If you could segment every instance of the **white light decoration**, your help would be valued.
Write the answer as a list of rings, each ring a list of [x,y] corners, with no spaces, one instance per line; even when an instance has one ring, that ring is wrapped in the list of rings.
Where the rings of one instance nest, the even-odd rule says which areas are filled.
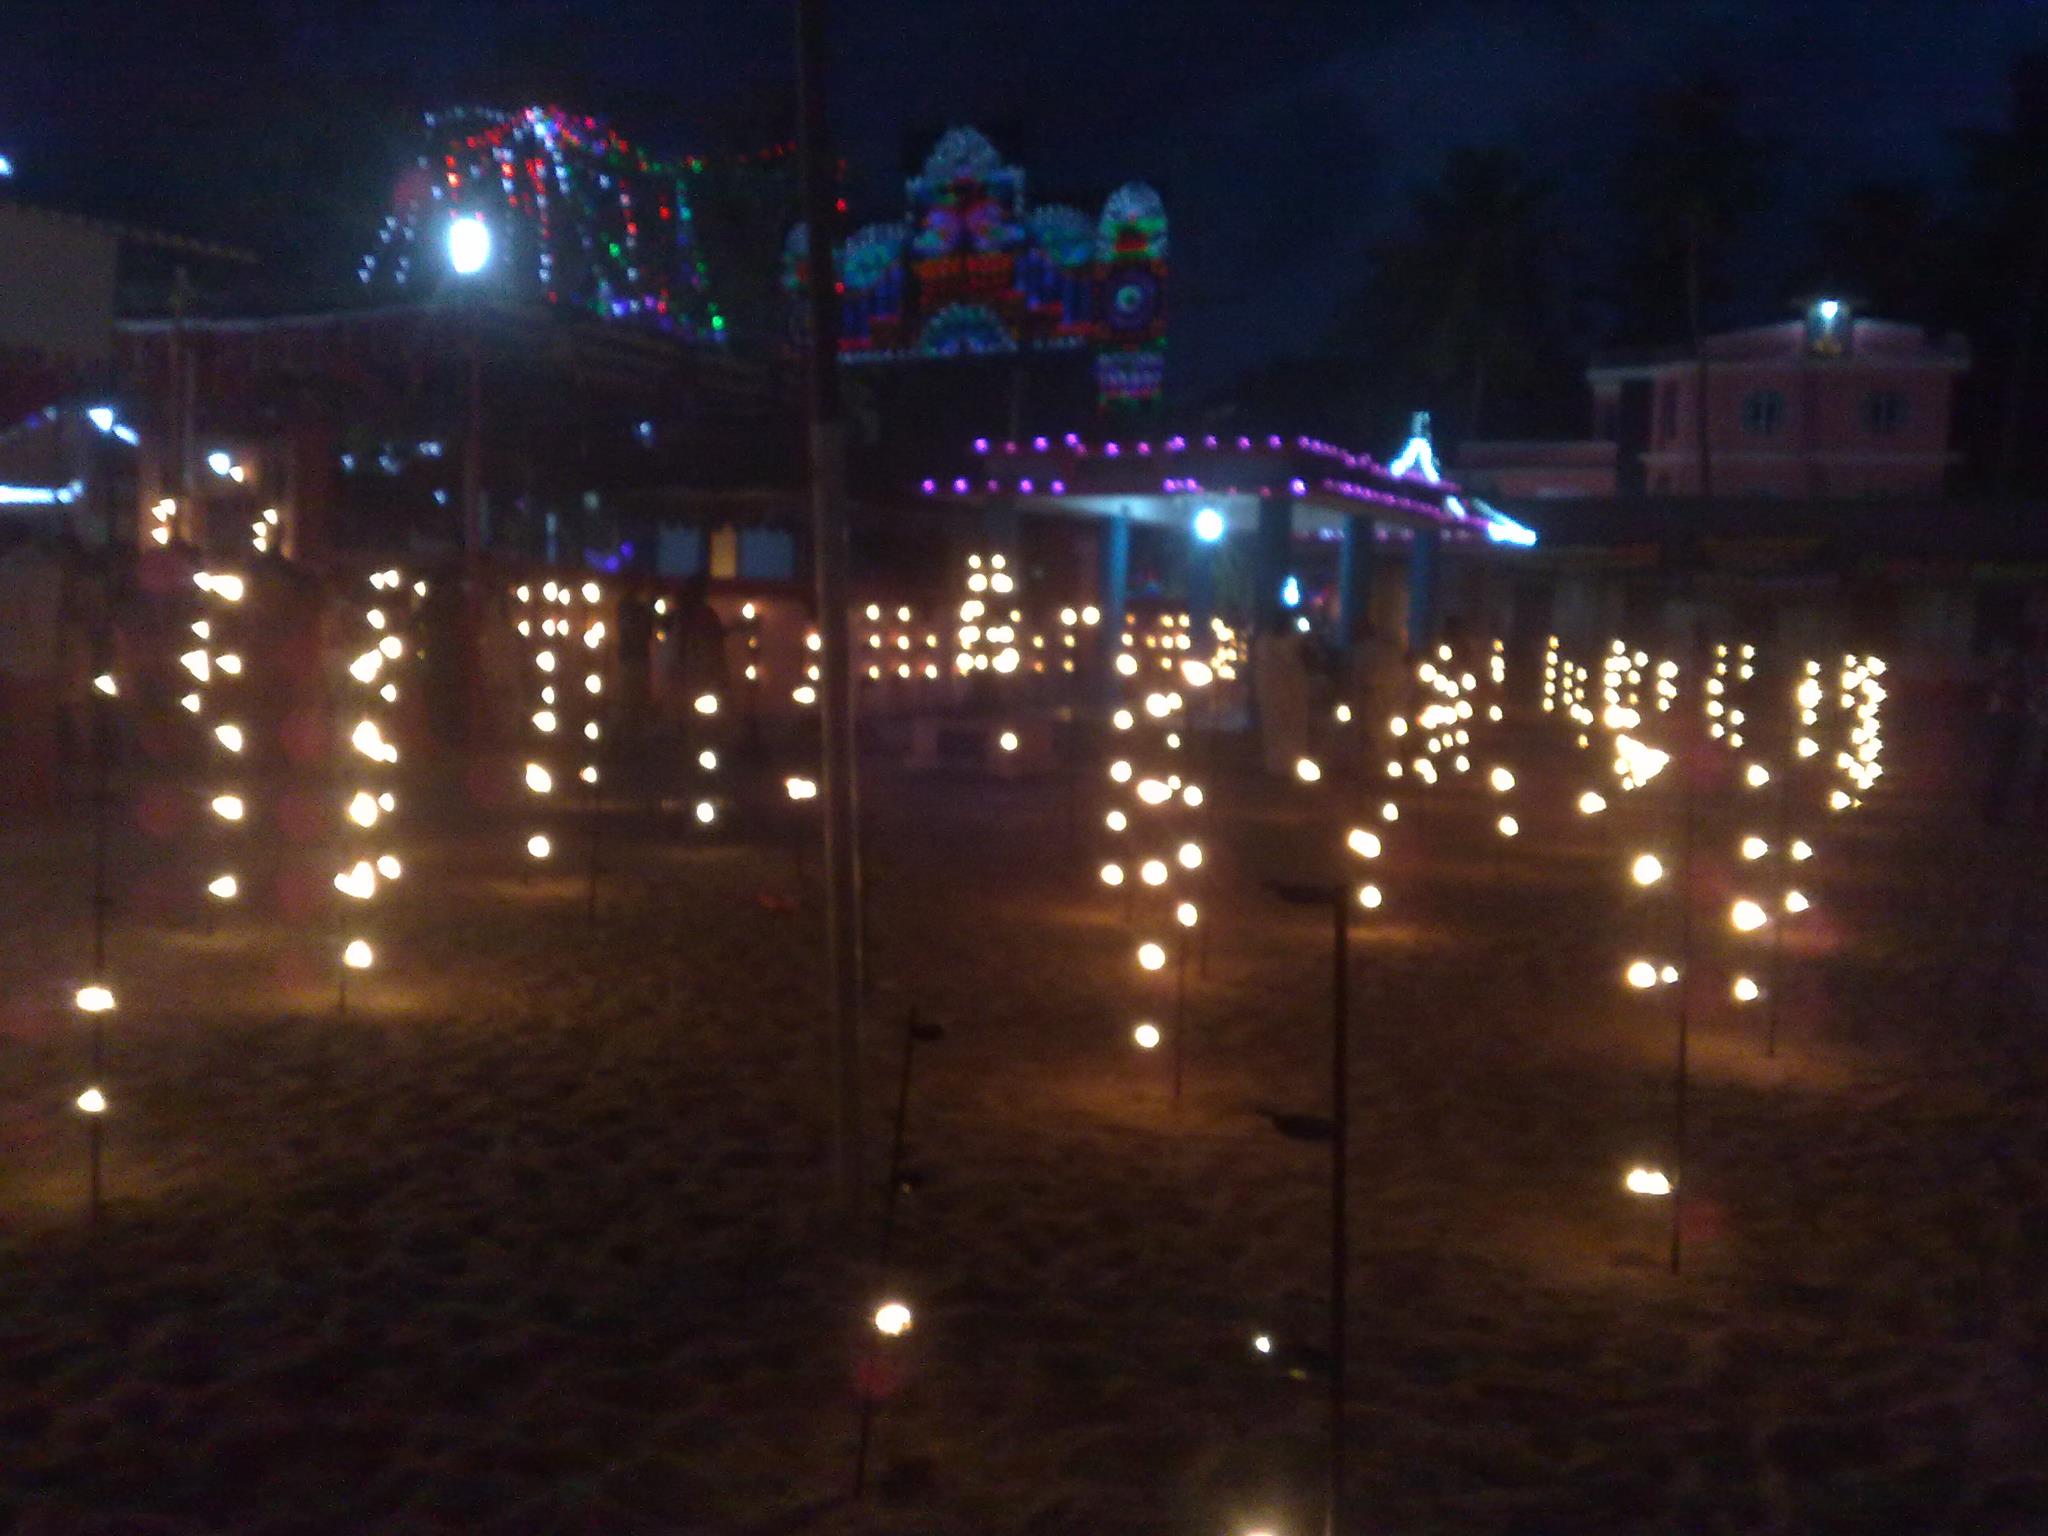
[[[1577,802],[1577,808],[1581,814],[1588,815],[1598,814],[1606,809],[1606,800],[1596,792],[1589,790],[1581,794]]]
[[[1795,889],[1784,892],[1783,905],[1785,911],[1794,915],[1806,912],[1810,907],[1810,900],[1801,892]]]
[[[79,1094],[74,1102],[77,1109],[83,1113],[96,1116],[105,1113],[108,1108],[108,1101],[102,1091],[96,1087],[89,1087]]]
[[[1730,923],[1738,932],[1752,932],[1764,926],[1768,921],[1768,915],[1758,903],[1748,898],[1739,898],[1732,905],[1730,911]]]
[[[1313,759],[1302,757],[1297,759],[1295,766],[1296,775],[1303,783],[1314,783],[1322,778],[1322,769]]]
[[[1149,1022],[1142,1022],[1133,1029],[1133,1041],[1141,1050],[1153,1050],[1162,1042],[1162,1033],[1156,1025]]]
[[[1739,847],[1740,856],[1745,860],[1754,861],[1766,857],[1770,851],[1768,843],[1761,837],[1754,835],[1748,835],[1743,838]]]
[[[358,938],[350,941],[344,948],[342,956],[343,964],[350,969],[365,970],[371,967],[374,962],[374,953],[369,943],[362,939]]]
[[[233,900],[238,896],[239,888],[235,875],[224,874],[209,882],[206,888],[209,894],[218,900],[225,901]]]
[[[1347,835],[1347,845],[1351,852],[1361,857],[1370,859],[1379,857],[1382,851],[1382,841],[1378,835],[1366,829],[1354,828]]]
[[[1731,994],[1737,1002],[1747,1003],[1756,1001],[1761,995],[1761,989],[1753,979],[1747,976],[1737,976],[1731,985]]]
[[[74,998],[75,1005],[80,1011],[88,1013],[101,1013],[111,1011],[116,1007],[114,994],[107,986],[95,983],[78,988]]]
[[[245,810],[244,802],[239,796],[231,794],[223,794],[215,797],[211,802],[211,807],[215,814],[225,821],[238,822],[244,818]]]
[[[1645,853],[1638,856],[1631,866],[1631,877],[1637,885],[1646,887],[1657,883],[1663,878],[1664,868],[1660,859],[1655,854]]]
[[[528,854],[536,860],[545,860],[550,856],[552,849],[551,841],[545,834],[535,834],[529,837],[526,846]]]
[[[878,1307],[873,1315],[873,1325],[878,1332],[889,1337],[898,1337],[909,1331],[913,1325],[913,1317],[910,1307],[899,1301],[889,1301]]]
[[[528,789],[537,794],[548,794],[553,788],[552,776],[543,765],[530,761],[525,768],[525,782]]]
[[[1165,949],[1158,943],[1149,941],[1140,945],[1137,951],[1137,959],[1141,968],[1147,971],[1157,971],[1163,969],[1166,963]]]
[[[1639,1167],[1630,1170],[1624,1180],[1626,1191],[1641,1196],[1655,1197],[1670,1196],[1673,1187],[1668,1177],[1660,1171]]]
[[[1649,961],[1638,959],[1628,965],[1624,974],[1625,979],[1632,988],[1647,989],[1656,986],[1659,981],[1659,972],[1657,967]]]
[[[1502,836],[1510,838],[1517,836],[1519,832],[1519,824],[1516,818],[1510,815],[1503,815],[1498,819],[1497,829]]]

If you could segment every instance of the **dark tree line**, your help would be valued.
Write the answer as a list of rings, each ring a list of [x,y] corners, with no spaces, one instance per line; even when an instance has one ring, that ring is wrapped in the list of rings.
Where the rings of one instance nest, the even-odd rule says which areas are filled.
[[[1558,191],[1507,145],[1455,150],[1434,182],[1412,190],[1402,231],[1373,248],[1361,286],[1337,308],[1319,356],[1278,360],[1245,373],[1228,394],[1232,415],[1296,422],[1351,441],[1388,442],[1415,408],[1430,409],[1445,440],[1586,435],[1590,425],[1582,369],[1593,352],[1636,345],[1697,349],[1701,335],[1724,326],[1768,322],[1822,292],[1847,298],[1859,311],[1967,336],[1975,359],[1958,398],[1959,489],[1972,493],[2048,495],[2048,335],[2048,54],[2030,54],[2013,66],[2011,121],[2000,130],[1956,137],[1953,176],[1938,186],[1897,179],[1856,184],[1810,214],[1788,218],[1776,184],[1779,148],[1749,128],[1740,94],[1726,81],[1705,78],[1638,102],[1607,198],[1613,232],[1593,240],[1566,227]],[[1768,239],[1776,263],[1737,263],[1742,246]]]

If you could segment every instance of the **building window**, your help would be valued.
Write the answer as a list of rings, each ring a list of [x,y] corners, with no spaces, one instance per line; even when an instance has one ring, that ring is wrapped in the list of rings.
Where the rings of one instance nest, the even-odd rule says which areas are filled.
[[[1677,414],[1678,394],[1676,381],[1666,380],[1660,386],[1658,400],[1659,423],[1658,428],[1658,438],[1660,442],[1668,442],[1675,438],[1677,431]]]
[[[1888,436],[1896,434],[1904,422],[1906,411],[1905,399],[1894,391],[1874,391],[1866,395],[1863,404],[1863,421],[1866,430],[1873,435]]]
[[[1744,399],[1742,417],[1743,430],[1750,435],[1767,436],[1775,434],[1781,423],[1784,412],[1784,398],[1781,392],[1774,390],[1759,390],[1751,393]]]

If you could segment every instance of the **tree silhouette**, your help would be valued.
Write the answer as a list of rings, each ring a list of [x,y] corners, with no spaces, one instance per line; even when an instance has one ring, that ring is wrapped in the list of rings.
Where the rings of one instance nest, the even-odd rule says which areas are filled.
[[[1645,339],[1655,339],[1669,314],[1680,317],[1696,361],[1699,408],[1696,412],[1701,495],[1712,496],[1706,413],[1707,365],[1703,344],[1703,306],[1721,291],[1729,247],[1745,219],[1766,205],[1768,146],[1742,126],[1734,90],[1715,78],[1703,78],[1647,98],[1634,136],[1624,153],[1617,184],[1624,212],[1637,226],[1623,273],[1625,323]]]
[[[1965,300],[1974,300],[1971,331],[1985,349],[1985,372],[1999,374],[2003,387],[1993,484],[2000,496],[2015,490],[2030,406],[2039,389],[2039,337],[2044,299],[2048,297],[2048,52],[2022,55],[2012,70],[2013,119],[2004,132],[1965,135],[1969,208],[1966,216],[1972,280],[1963,289]]]

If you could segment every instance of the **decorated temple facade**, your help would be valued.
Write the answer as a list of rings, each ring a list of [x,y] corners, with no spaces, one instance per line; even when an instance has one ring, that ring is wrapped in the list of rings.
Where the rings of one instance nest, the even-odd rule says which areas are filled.
[[[1074,350],[1092,352],[1098,405],[1106,411],[1152,406],[1159,398],[1164,378],[1167,227],[1163,203],[1151,186],[1135,181],[1116,188],[1095,217],[1067,204],[1028,205],[1023,170],[1008,164],[975,129],[955,127],[942,136],[920,173],[908,180],[906,218],[862,227],[837,252],[841,302],[840,356],[848,363],[884,363]],[[785,287],[795,301],[809,278],[809,231],[801,224],[791,231],[785,253]]]

